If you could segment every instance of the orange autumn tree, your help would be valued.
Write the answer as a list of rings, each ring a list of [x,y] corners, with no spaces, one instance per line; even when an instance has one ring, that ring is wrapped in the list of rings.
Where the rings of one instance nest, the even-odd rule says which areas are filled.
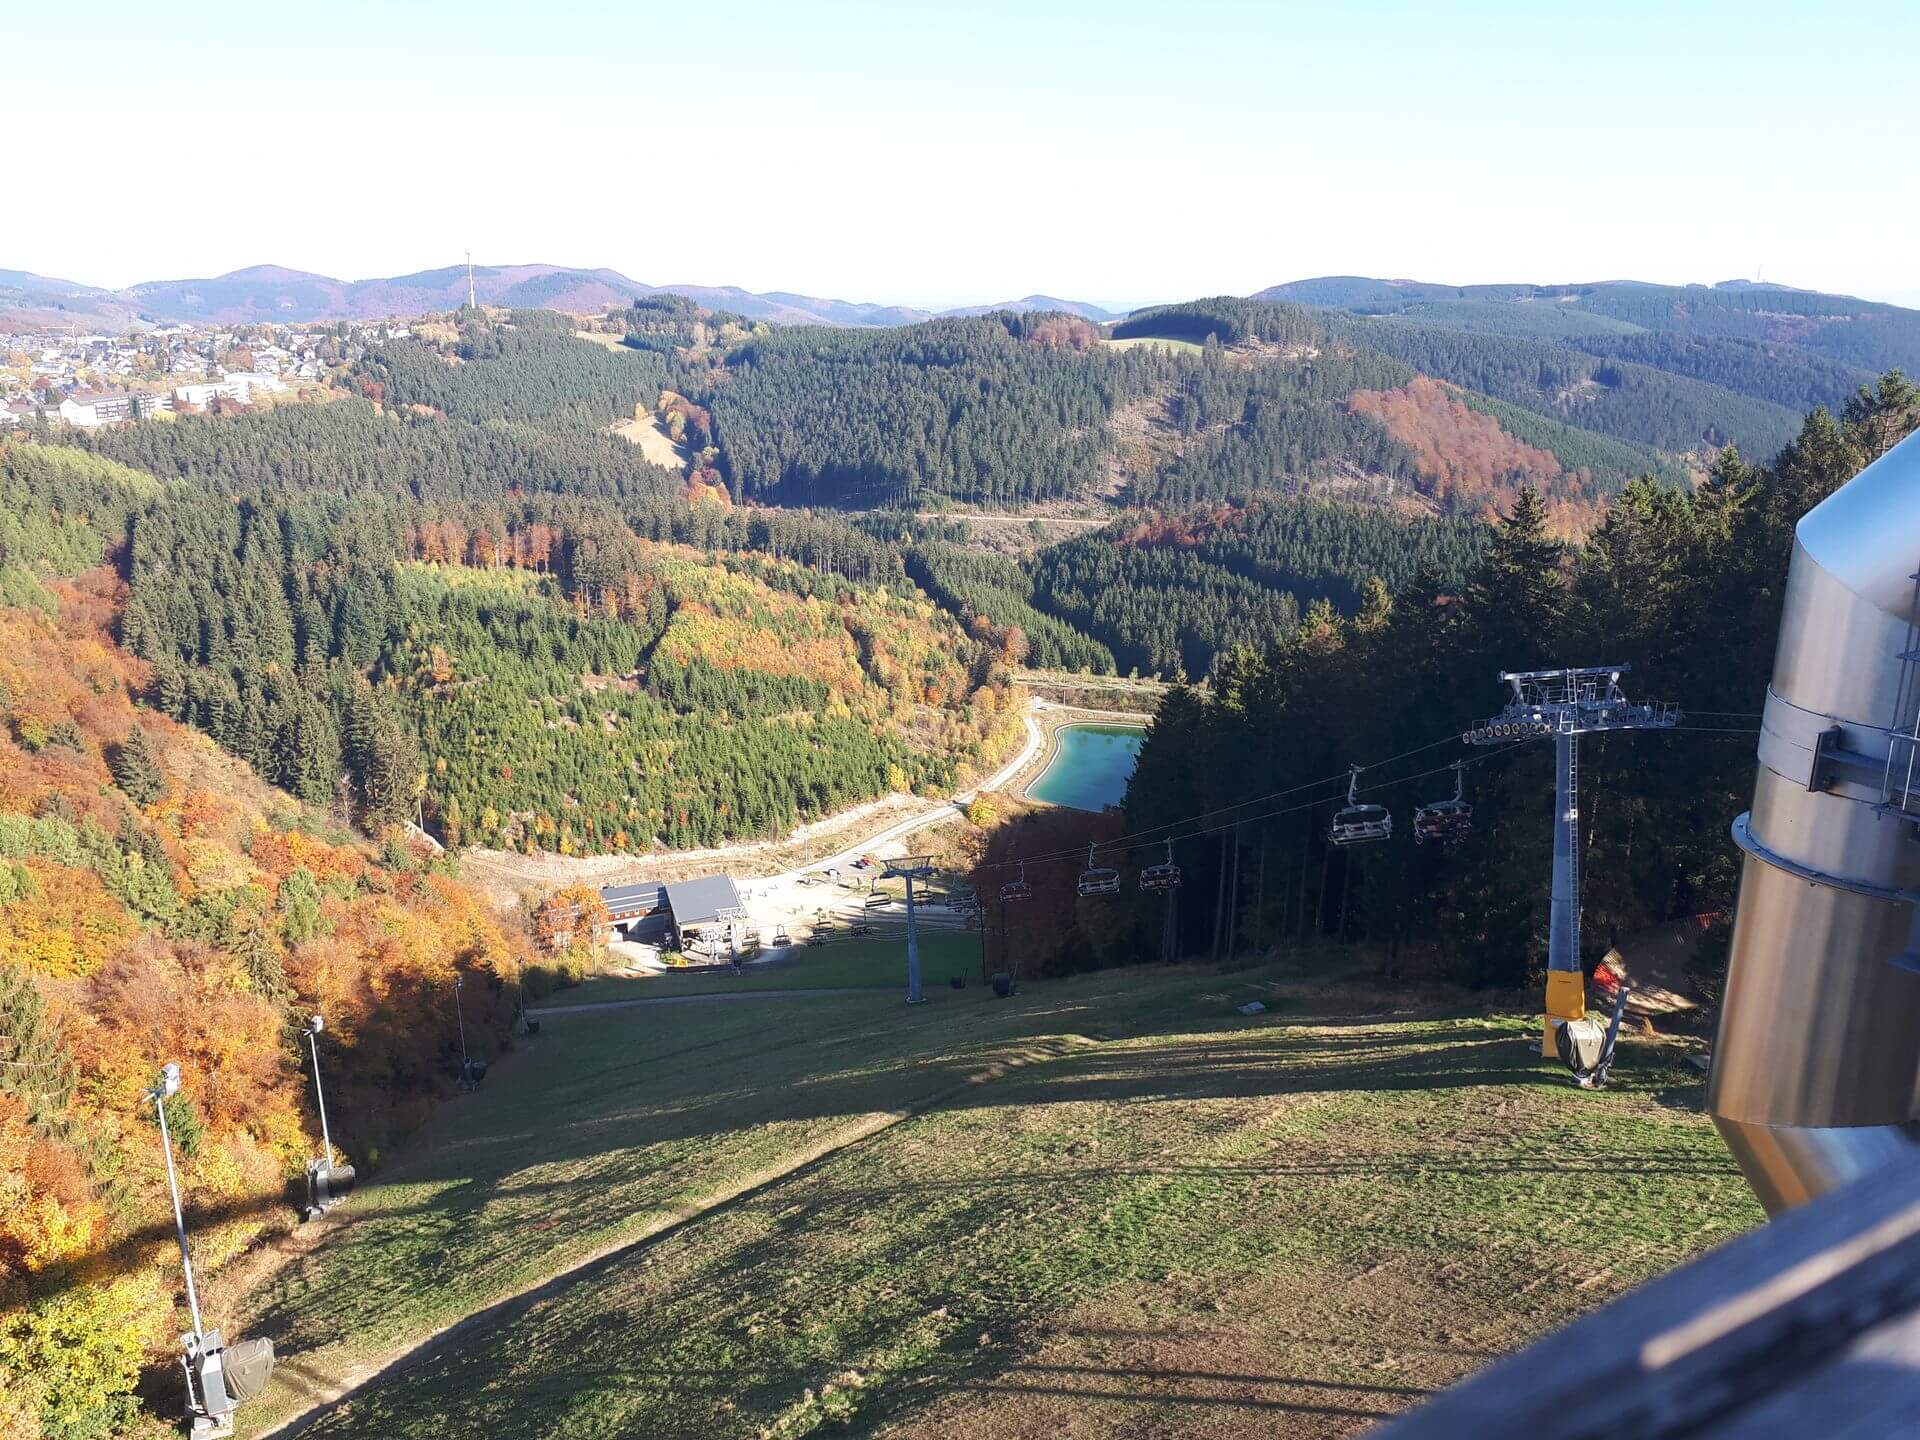
[[[318,1146],[306,1074],[283,1039],[301,1014],[326,1013],[324,1051],[336,1144],[366,1166],[450,1090],[458,1044],[450,981],[460,973],[469,1046],[491,1057],[507,1044],[515,977],[531,950],[518,921],[497,915],[457,881],[403,854],[382,861],[366,839],[327,826],[204,738],[134,703],[147,672],[108,639],[118,593],[107,571],[75,582],[43,581],[58,612],[0,607],[0,1436],[114,1436],[142,1426],[133,1385],[143,1364],[163,1363],[179,1332],[177,1255],[142,1238],[167,1229],[169,1208],[152,1110],[139,1102],[162,1062],[179,1062],[185,1083],[169,1105],[183,1187],[195,1202],[218,1201],[220,1218],[197,1226],[196,1253],[209,1272],[296,1218],[282,1198]]]

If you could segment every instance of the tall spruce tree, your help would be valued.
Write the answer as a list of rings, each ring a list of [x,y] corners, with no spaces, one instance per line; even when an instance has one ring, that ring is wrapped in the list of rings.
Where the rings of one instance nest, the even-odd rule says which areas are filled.
[[[165,778],[142,727],[136,724],[130,730],[126,739],[112,749],[108,757],[108,765],[116,784],[137,805],[145,806],[158,799],[165,791]]]

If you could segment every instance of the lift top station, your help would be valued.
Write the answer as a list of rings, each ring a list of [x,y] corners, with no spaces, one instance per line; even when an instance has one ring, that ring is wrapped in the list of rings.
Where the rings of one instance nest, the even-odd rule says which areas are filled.
[[[1471,745],[1499,745],[1527,739],[1553,737],[1556,757],[1556,786],[1548,964],[1542,1044],[1542,1055],[1551,1059],[1562,1053],[1556,1042],[1570,1025],[1588,1026],[1579,942],[1578,809],[1578,737],[1583,734],[1619,730],[1672,729],[1682,717],[1676,704],[1631,702],[1618,685],[1630,668],[1624,664],[1523,672],[1503,672],[1499,678],[1511,686],[1512,699],[1500,713],[1462,737]],[[1577,1078],[1585,1080],[1577,1060],[1585,1047],[1569,1046]]]

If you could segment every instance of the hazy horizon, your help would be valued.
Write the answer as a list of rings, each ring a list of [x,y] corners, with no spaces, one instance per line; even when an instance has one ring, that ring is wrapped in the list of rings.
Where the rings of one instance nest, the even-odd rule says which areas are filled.
[[[1708,284],[1736,277],[1920,305],[1907,236],[1920,226],[1920,197],[1888,181],[1879,138],[1904,133],[1905,57],[1920,38],[1920,8],[1876,3],[1835,15],[1817,4],[1620,5],[1601,22],[1501,0],[1454,7],[1197,4],[1176,12],[1142,4],[981,5],[963,13],[858,4],[740,5],[718,13],[564,0],[537,13],[482,0],[396,9],[348,0],[321,13],[267,8],[205,34],[147,6],[103,0],[80,56],[57,13],[42,7],[13,19],[15,54],[70,56],[76,63],[18,67],[19,114],[52,118],[70,152],[129,156],[125,166],[40,166],[0,263],[109,288],[272,263],[349,279],[457,264],[463,251],[610,267],[646,283],[733,285],[935,310],[1043,293],[1120,308],[1331,274],[1393,275],[1459,284],[1619,279]],[[174,138],[140,146],[162,115]]]
[[[753,293],[786,293],[842,303],[888,306],[938,313],[958,308],[1012,302],[1036,295],[1097,306],[1115,314],[1217,294],[1245,294],[1283,284],[1342,275],[1362,275],[1357,271],[1330,271],[1315,275],[1286,275],[1247,291],[1195,290],[1121,301],[1069,288],[1049,290],[1030,289],[932,302],[889,295],[827,293],[800,285],[778,283],[754,289]],[[113,285],[81,275],[63,274],[34,266],[4,265],[0,269],[23,270],[46,278],[112,290],[129,290],[145,284],[218,279],[229,274],[267,267],[298,271],[346,284],[358,284],[465,266],[464,256],[451,261],[397,267],[361,275],[346,275],[259,260],[221,270],[200,269],[175,275],[145,274],[138,280]],[[1440,285],[1531,284],[1548,286],[1623,283],[1712,286],[1737,280],[1751,283],[1753,278],[1729,275],[1714,279],[1655,280],[1640,274],[1577,279],[1507,276],[1486,280],[1460,280],[1452,276],[1381,273],[1366,278]],[[652,288],[750,288],[725,280],[655,280],[617,264],[538,260],[493,261],[475,257],[475,269],[503,270],[521,266],[546,265],[585,272],[605,269]],[[1905,297],[1839,292],[1862,300],[1920,308],[1920,289]],[[1820,290],[1814,286],[1762,276],[1761,283],[1802,290]]]

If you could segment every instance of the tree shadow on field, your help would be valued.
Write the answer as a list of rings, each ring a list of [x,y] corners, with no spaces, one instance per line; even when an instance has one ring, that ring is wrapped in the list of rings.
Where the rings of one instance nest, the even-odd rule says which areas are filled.
[[[497,1388],[559,1384],[555,1378],[519,1374],[525,1361],[493,1346],[532,1305],[543,1306],[543,1349],[566,1357],[561,1374],[582,1375],[586,1356],[636,1386],[687,1384],[696,1370],[651,1368],[647,1358],[600,1352],[611,1325],[604,1306],[576,1326],[559,1325],[544,1309],[597,1286],[618,1267],[638,1267],[686,1225],[745,1207],[761,1216],[765,1236],[733,1249],[725,1274],[675,1288],[674,1303],[729,1305],[743,1267],[775,1264],[801,1235],[842,1231],[875,1206],[938,1203],[943,1217],[971,1217],[987,1226],[1014,1203],[1033,1203],[1062,1186],[1205,1178],[1239,1183],[1330,1176],[1418,1182],[1422,1177],[1589,1173],[1590,1161],[1519,1158],[1289,1157],[1283,1152],[1251,1162],[1025,1169],[981,1177],[909,1180],[822,1192],[804,1182],[837,1152],[764,1181],[684,1221],[673,1218],[711,1194],[817,1142],[831,1145],[838,1127],[933,1109],[1209,1100],[1564,1084],[1527,1054],[1515,1028],[1464,1014],[1456,1025],[1431,1014],[1399,1027],[1393,1017],[1291,1012],[1249,1025],[1241,1016],[1173,1015],[1115,1027],[1116,1043],[1101,1045],[1085,1037],[1101,1007],[1042,991],[1026,1006],[955,1000],[907,1012],[894,999],[800,1008],[771,1023],[749,1017],[694,1023],[665,1010],[600,1013],[552,1020],[506,1093],[482,1091],[453,1105],[422,1155],[382,1177],[331,1220],[329,1240],[278,1279],[247,1333],[275,1339],[285,1383],[311,1400],[340,1383],[338,1368],[306,1357],[345,1338],[391,1354],[448,1318],[469,1311],[460,1340],[402,1362],[409,1372],[456,1370],[492,1395]],[[1719,1173],[1655,1152],[1609,1156],[1609,1173],[1651,1176]],[[379,1375],[345,1408],[317,1412],[321,1432],[331,1416],[406,1407],[400,1390]],[[918,1230],[873,1263],[907,1265],[924,1245],[950,1242],[962,1255],[971,1242],[958,1218],[944,1240]],[[429,1313],[415,1298],[433,1290],[465,1297],[460,1307]],[[621,1244],[606,1258],[586,1259],[607,1244]]]

